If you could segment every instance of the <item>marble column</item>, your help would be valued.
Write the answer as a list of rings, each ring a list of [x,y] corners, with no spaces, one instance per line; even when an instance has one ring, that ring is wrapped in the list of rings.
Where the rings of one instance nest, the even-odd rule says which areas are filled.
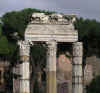
[[[47,59],[47,82],[46,89],[46,93],[56,93],[56,89],[57,91],[56,86],[56,57],[57,45],[56,41],[49,41],[48,44]]]
[[[30,77],[29,64],[30,48],[30,46],[28,42],[24,41],[20,41],[19,43],[20,49],[19,48],[20,54],[20,90],[19,88],[20,93],[30,93]]]
[[[72,72],[72,93],[83,93],[83,77],[82,64],[83,48],[83,46],[81,42],[76,42],[74,43],[73,44],[73,61],[72,65],[73,63]]]

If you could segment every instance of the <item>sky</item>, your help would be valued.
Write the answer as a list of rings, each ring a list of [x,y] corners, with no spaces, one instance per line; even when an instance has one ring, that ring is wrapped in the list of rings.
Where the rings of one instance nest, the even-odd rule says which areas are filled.
[[[1,17],[4,13],[15,10],[20,10],[26,8],[33,8],[45,10],[54,11],[61,13],[70,14],[75,14],[79,17],[82,17],[91,19],[95,19],[99,21],[100,21],[100,0],[0,0],[0,15]]]

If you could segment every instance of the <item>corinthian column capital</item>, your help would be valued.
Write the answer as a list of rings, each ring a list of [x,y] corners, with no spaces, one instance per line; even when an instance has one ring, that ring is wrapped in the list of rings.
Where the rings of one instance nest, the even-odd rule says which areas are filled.
[[[29,62],[30,50],[30,43],[27,41],[19,41],[18,43],[19,47],[20,57],[20,61],[27,62],[25,61]]]
[[[48,47],[47,52],[47,70],[52,71],[56,71],[56,58],[57,46],[57,42],[52,40],[52,41],[47,42]]]
[[[81,42],[77,42],[73,43],[73,56],[77,56],[75,57],[81,56],[79,57],[83,56],[83,43]]]

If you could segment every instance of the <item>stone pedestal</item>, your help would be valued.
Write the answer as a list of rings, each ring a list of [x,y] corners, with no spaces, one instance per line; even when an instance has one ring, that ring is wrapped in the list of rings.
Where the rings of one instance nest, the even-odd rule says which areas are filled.
[[[49,43],[48,41],[48,45],[47,58],[47,83],[46,87],[47,85],[46,89],[46,93],[56,93],[56,51],[57,47],[56,49],[57,46],[55,41],[50,41]]]
[[[83,93],[83,77],[82,64],[83,48],[82,46],[83,46],[81,42],[77,42],[73,44],[73,61],[72,65],[73,63],[72,72],[72,93]]]
[[[20,47],[20,93],[30,93],[30,78],[29,65],[29,57],[30,51],[30,47],[29,43],[24,41],[20,41],[19,43]]]

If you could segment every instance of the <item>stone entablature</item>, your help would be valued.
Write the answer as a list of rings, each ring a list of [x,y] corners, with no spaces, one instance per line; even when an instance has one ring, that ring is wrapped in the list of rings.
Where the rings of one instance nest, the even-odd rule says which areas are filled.
[[[47,15],[43,13],[33,13],[31,18],[31,22],[30,23],[36,24],[40,23],[38,24],[68,24],[66,25],[73,23],[75,20],[75,15],[67,15],[54,13],[49,15]]]
[[[58,42],[74,42],[78,41],[78,33],[76,29],[74,28],[74,24],[73,24],[75,20],[75,15],[69,15],[59,14],[55,14],[55,13],[50,15],[46,15],[43,13],[33,13],[31,19],[31,20],[27,27],[25,31],[25,40],[28,41],[49,41],[54,40]]]

